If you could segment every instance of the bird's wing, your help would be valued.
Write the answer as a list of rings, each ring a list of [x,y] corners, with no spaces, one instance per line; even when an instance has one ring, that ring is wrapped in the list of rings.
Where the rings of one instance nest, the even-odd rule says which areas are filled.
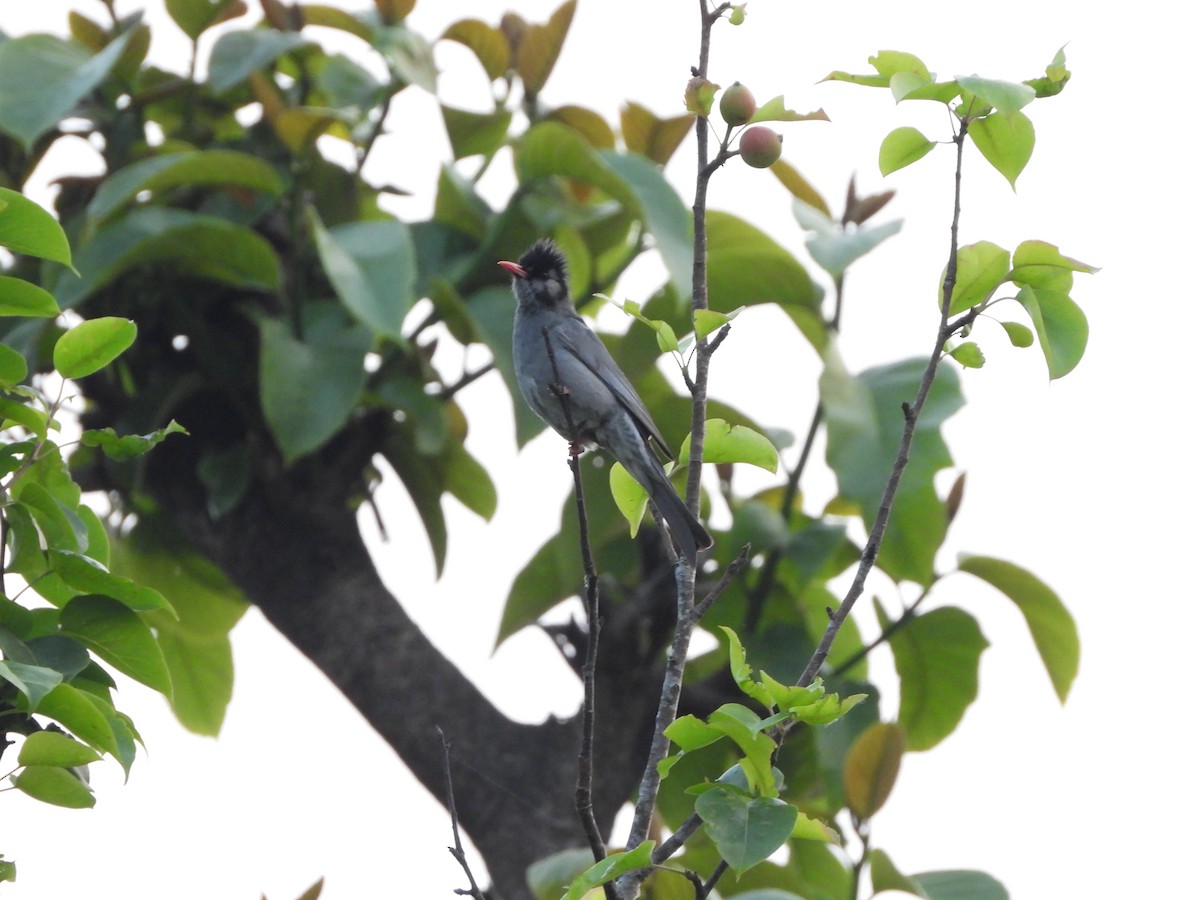
[[[625,408],[633,417],[643,435],[653,441],[668,458],[674,459],[674,455],[652,419],[644,404],[599,337],[577,316],[571,316],[563,321],[558,330],[568,351],[601,380],[621,406]]]

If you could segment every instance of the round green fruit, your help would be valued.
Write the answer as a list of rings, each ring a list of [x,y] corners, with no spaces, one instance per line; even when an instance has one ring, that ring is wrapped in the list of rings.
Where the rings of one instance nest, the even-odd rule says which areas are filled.
[[[719,109],[722,117],[729,126],[735,127],[747,124],[754,115],[757,109],[756,101],[748,88],[740,82],[736,82],[723,92],[719,105]]]

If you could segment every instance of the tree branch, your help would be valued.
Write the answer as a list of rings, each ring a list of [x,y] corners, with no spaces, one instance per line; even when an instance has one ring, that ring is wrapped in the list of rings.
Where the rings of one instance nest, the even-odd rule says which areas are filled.
[[[950,306],[957,273],[958,230],[961,212],[961,185],[963,150],[968,121],[964,118],[954,139],[956,147],[955,187],[949,259],[944,282],[937,339],[925,368],[916,396],[911,404],[903,404],[905,425],[895,459],[853,581],[843,601],[833,613],[819,643],[797,683],[802,686],[810,684],[827,658],[835,638],[865,586],[866,577],[875,564],[902,476],[908,461],[917,421],[933,384],[946,341],[953,332],[949,330]]]

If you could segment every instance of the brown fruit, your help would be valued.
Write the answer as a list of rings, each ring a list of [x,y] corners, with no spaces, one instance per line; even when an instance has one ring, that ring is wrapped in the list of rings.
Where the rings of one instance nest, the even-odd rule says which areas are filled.
[[[737,127],[748,123],[754,115],[757,109],[756,101],[748,88],[740,82],[736,82],[723,92],[719,105],[719,109],[722,117],[729,126]]]
[[[769,127],[759,125],[746,129],[742,134],[739,141],[739,148],[740,154],[746,164],[756,168],[766,168],[770,166],[780,158],[782,150],[782,136],[773,131]]]

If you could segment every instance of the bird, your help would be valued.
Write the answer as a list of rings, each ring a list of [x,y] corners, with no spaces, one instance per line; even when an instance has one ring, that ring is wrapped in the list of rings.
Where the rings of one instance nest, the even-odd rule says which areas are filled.
[[[517,301],[513,333],[513,362],[519,389],[530,409],[571,444],[572,455],[594,445],[604,449],[623,466],[646,493],[664,520],[681,555],[694,563],[699,552],[711,546],[714,540],[675,491],[651,445],[673,459],[670,449],[639,396],[599,338],[576,312],[569,289],[565,257],[554,242],[546,238],[533,244],[517,261],[498,262],[512,277],[512,289]]]

